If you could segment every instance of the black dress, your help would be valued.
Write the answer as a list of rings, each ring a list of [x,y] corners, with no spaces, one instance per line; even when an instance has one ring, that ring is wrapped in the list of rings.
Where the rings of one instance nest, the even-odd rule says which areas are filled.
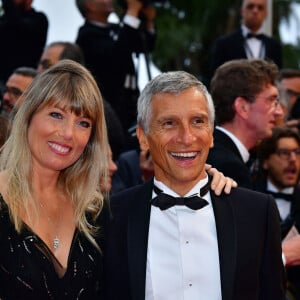
[[[44,242],[27,227],[25,226],[21,233],[17,233],[10,219],[7,206],[0,193],[0,300],[14,299],[101,299],[102,269],[102,254],[88,241],[86,237],[77,230],[75,231],[68,260],[68,265],[65,271],[61,265]],[[59,276],[56,270],[64,271],[63,275]]]

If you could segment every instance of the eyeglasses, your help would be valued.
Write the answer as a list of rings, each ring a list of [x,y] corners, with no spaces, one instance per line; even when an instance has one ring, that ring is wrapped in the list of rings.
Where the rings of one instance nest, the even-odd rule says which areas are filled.
[[[276,109],[280,104],[280,103],[279,99],[280,100],[278,96],[261,97],[255,97],[255,96],[250,98],[253,100],[260,99],[266,100],[264,101],[267,103],[271,110],[271,108],[272,108]]]
[[[248,3],[250,4],[247,4],[245,8],[248,10],[252,10],[256,8],[257,8],[257,10],[261,11],[265,10],[265,6],[260,4]]]
[[[300,148],[297,148],[292,150],[288,149],[277,149],[275,152],[279,157],[285,160],[289,160],[291,156],[292,153],[294,153],[297,158],[300,158]]]
[[[24,92],[19,89],[15,87],[7,87],[4,89],[4,93],[9,93],[11,95],[15,97],[17,97],[22,96],[20,95]]]

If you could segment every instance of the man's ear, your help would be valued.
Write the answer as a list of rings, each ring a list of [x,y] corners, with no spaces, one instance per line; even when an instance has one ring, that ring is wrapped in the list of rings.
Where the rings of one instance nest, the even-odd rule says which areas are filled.
[[[245,98],[241,97],[237,97],[234,102],[234,108],[236,112],[236,114],[240,116],[241,118],[246,119],[248,118],[248,114],[250,107],[250,103]]]
[[[139,140],[140,148],[143,151],[148,151],[149,149],[148,139],[145,133],[143,128],[142,127],[138,125],[137,129],[136,127],[136,132],[138,140]]]
[[[214,144],[214,139],[213,134],[215,126],[214,122],[212,125],[211,134],[212,136],[211,141],[210,148],[213,148]]]

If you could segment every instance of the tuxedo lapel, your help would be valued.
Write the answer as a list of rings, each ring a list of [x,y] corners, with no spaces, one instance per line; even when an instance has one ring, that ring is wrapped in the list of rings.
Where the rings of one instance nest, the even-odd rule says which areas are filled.
[[[148,238],[150,215],[150,201],[152,194],[153,181],[152,180],[148,182],[136,193],[134,201],[131,202],[131,206],[129,207],[128,230],[128,256],[129,272],[132,300],[140,300],[145,299],[145,290],[146,268]]]
[[[211,191],[211,196],[215,217],[217,233],[219,253],[220,269],[221,282],[222,298],[224,300],[229,300],[233,299],[233,289],[235,280],[236,258],[237,251],[236,247],[237,245],[236,234],[233,210],[230,199],[225,196],[217,197]]]
[[[242,33],[242,31],[243,30],[239,29],[236,34],[236,38],[235,36],[236,41],[234,45],[232,45],[232,51],[236,51],[235,56],[236,57],[245,58],[246,60],[247,56],[245,49],[245,39]]]

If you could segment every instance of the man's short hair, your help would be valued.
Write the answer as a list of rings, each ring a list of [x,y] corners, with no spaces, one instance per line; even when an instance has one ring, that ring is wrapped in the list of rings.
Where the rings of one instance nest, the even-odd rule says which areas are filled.
[[[57,46],[61,46],[63,49],[59,57],[59,60],[65,59],[69,59],[77,62],[81,64],[81,65],[85,65],[85,61],[83,52],[79,45],[78,45],[74,43],[63,41],[57,41],[50,43],[47,47],[47,49],[53,47]]]
[[[291,69],[287,68],[285,69],[281,69],[279,75],[279,81],[283,80],[284,79],[296,78],[300,78],[300,70],[296,69]]]
[[[232,121],[235,115],[234,102],[237,97],[242,97],[251,102],[255,102],[255,96],[261,92],[267,85],[276,85],[276,80],[278,79],[279,71],[275,63],[259,59],[254,59],[250,60],[246,59],[239,59],[226,62],[224,64],[217,68],[211,82],[211,94],[215,105],[216,113],[216,123],[221,125]]]
[[[36,77],[38,73],[36,69],[29,67],[25,67],[21,66],[23,67],[19,67],[14,70],[12,74],[16,74],[21,75],[26,77],[30,77],[34,78]]]

